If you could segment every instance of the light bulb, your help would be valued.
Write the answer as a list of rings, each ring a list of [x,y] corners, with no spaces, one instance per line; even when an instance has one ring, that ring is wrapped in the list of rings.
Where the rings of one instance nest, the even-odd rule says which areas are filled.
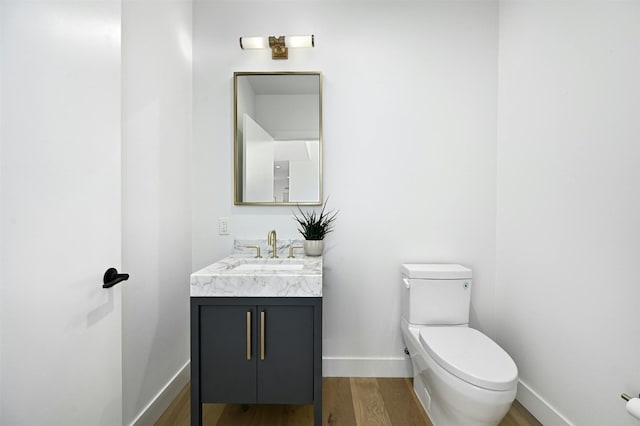
[[[292,48],[305,47],[314,47],[314,35],[304,35],[302,36],[285,36],[285,43],[286,47]]]
[[[268,37],[240,37],[240,44],[242,49],[265,49],[269,47]]]

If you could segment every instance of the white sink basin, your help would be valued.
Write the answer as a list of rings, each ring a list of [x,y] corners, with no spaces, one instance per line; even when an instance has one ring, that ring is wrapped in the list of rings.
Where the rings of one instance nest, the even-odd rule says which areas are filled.
[[[303,269],[304,265],[301,263],[294,264],[282,263],[276,263],[272,264],[266,263],[246,263],[244,264],[240,264],[233,268],[233,270],[238,271],[254,271],[258,272],[263,271],[298,271]]]

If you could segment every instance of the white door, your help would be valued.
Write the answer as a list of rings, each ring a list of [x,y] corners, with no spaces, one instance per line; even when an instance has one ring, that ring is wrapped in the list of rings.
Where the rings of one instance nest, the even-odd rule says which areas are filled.
[[[120,425],[122,421],[122,384],[120,287],[125,283],[108,290],[102,288],[102,277],[108,267],[121,267],[121,206],[120,137],[121,130],[120,45],[120,0],[2,0],[0,4],[1,150],[1,232],[2,256],[0,360],[1,364],[0,425]]]

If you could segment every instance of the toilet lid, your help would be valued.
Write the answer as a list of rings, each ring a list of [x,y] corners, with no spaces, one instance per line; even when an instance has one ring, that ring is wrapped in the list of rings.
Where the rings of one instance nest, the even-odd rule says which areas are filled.
[[[518,373],[516,365],[510,356],[498,345],[479,331],[468,327],[425,327],[420,330],[420,341],[427,352],[439,365],[452,374],[467,382],[486,389],[495,390],[510,390],[516,386]]]

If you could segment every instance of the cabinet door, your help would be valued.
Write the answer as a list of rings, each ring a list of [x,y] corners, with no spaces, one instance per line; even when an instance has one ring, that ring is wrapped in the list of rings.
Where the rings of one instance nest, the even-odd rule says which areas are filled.
[[[256,403],[256,347],[257,337],[255,332],[257,323],[255,306],[202,306],[200,310],[200,364],[202,402],[231,403]]]
[[[313,387],[314,361],[314,306],[258,306],[258,332],[260,339],[258,350],[258,369],[257,402],[264,404],[305,404],[312,403],[314,399]],[[262,330],[264,326],[264,341],[262,337]],[[264,358],[261,356],[264,348]]]

